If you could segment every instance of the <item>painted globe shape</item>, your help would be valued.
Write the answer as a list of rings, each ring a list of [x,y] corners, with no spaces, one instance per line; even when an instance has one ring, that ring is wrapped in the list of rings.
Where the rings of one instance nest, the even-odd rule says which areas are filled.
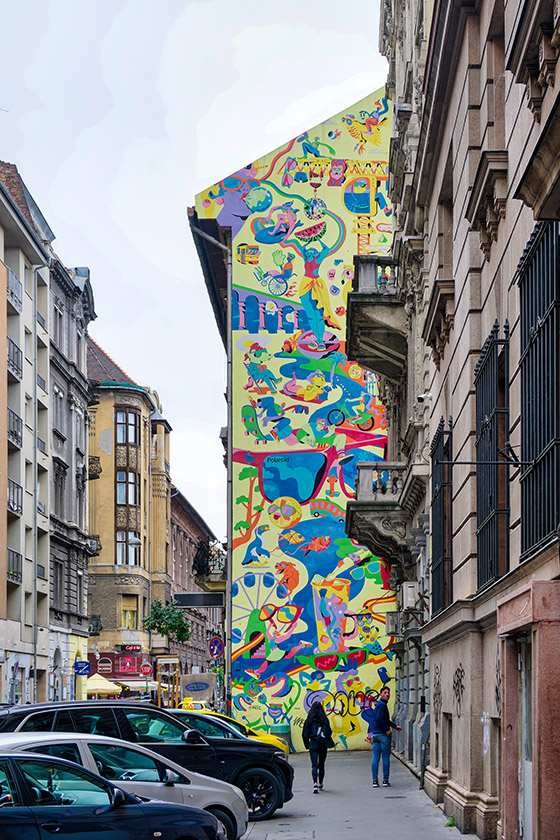
[[[326,204],[322,199],[318,198],[314,198],[309,200],[305,206],[305,213],[308,218],[312,220],[316,220],[320,219],[323,215],[326,208]]]
[[[270,504],[268,511],[271,520],[274,525],[280,528],[292,527],[300,521],[302,514],[302,510],[301,506],[294,498],[288,497],[279,497]]]

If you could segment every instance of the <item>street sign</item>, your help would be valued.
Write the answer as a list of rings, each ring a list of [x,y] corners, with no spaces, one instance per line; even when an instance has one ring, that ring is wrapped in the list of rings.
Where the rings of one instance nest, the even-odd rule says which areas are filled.
[[[223,607],[225,603],[224,593],[204,593],[179,593],[174,595],[174,602],[177,606],[185,608],[192,607],[196,608],[205,607]]]
[[[74,664],[74,671],[77,676],[89,676],[91,672],[91,666],[89,661],[83,661],[77,660]]]
[[[221,657],[224,652],[224,644],[221,638],[217,637],[213,637],[209,643],[209,652],[211,657],[216,659]]]
[[[151,675],[152,671],[152,667],[150,663],[148,662],[143,662],[140,667],[140,673],[145,676],[147,676]]]

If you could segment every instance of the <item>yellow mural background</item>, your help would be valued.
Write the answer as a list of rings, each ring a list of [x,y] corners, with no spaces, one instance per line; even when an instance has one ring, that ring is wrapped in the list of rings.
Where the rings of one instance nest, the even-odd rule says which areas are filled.
[[[353,497],[357,461],[384,459],[386,438],[385,412],[378,399],[376,377],[345,358],[346,299],[352,287],[354,255],[391,253],[391,210],[388,194],[388,152],[391,133],[390,107],[382,89],[202,192],[196,199],[197,214],[231,229],[233,245],[233,319],[232,324],[233,370],[233,455],[232,696],[234,715],[259,730],[289,723],[292,747],[302,749],[301,728],[310,703],[319,698],[328,713],[338,749],[364,748],[368,724],[362,713],[370,708],[381,687],[394,679],[393,657],[385,631],[385,611],[395,608],[386,563],[346,537],[344,526],[345,499]]]

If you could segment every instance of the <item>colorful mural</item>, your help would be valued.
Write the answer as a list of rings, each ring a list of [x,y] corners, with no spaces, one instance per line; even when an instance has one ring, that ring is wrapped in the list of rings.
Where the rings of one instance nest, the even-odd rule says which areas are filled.
[[[257,729],[289,721],[293,747],[302,750],[301,727],[310,704],[320,698],[330,718],[338,749],[365,748],[367,725],[361,715],[395,673],[385,628],[385,611],[395,608],[386,563],[345,535],[345,500],[353,498],[358,461],[384,460],[386,453],[386,425],[375,376],[347,359],[345,352],[346,299],[352,286],[354,254],[390,253],[391,209],[387,192],[390,109],[383,89],[206,190],[197,197],[197,214],[231,228],[233,240],[233,439],[234,521],[232,602],[232,697],[235,716]]]

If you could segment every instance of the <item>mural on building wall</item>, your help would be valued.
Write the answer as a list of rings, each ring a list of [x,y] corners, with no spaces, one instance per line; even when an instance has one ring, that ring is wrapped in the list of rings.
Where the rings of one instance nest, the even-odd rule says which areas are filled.
[[[320,699],[329,715],[338,748],[364,748],[367,725],[361,715],[395,673],[385,626],[385,612],[395,608],[386,562],[345,535],[345,500],[353,498],[358,461],[384,460],[386,453],[386,425],[375,376],[345,357],[346,305],[353,278],[354,254],[389,254],[391,241],[391,209],[387,192],[390,107],[383,89],[198,195],[198,218],[217,218],[220,225],[231,228],[233,240],[233,471],[234,487],[232,695],[235,715],[257,729],[289,721],[295,749],[302,749],[301,726],[312,701]]]

